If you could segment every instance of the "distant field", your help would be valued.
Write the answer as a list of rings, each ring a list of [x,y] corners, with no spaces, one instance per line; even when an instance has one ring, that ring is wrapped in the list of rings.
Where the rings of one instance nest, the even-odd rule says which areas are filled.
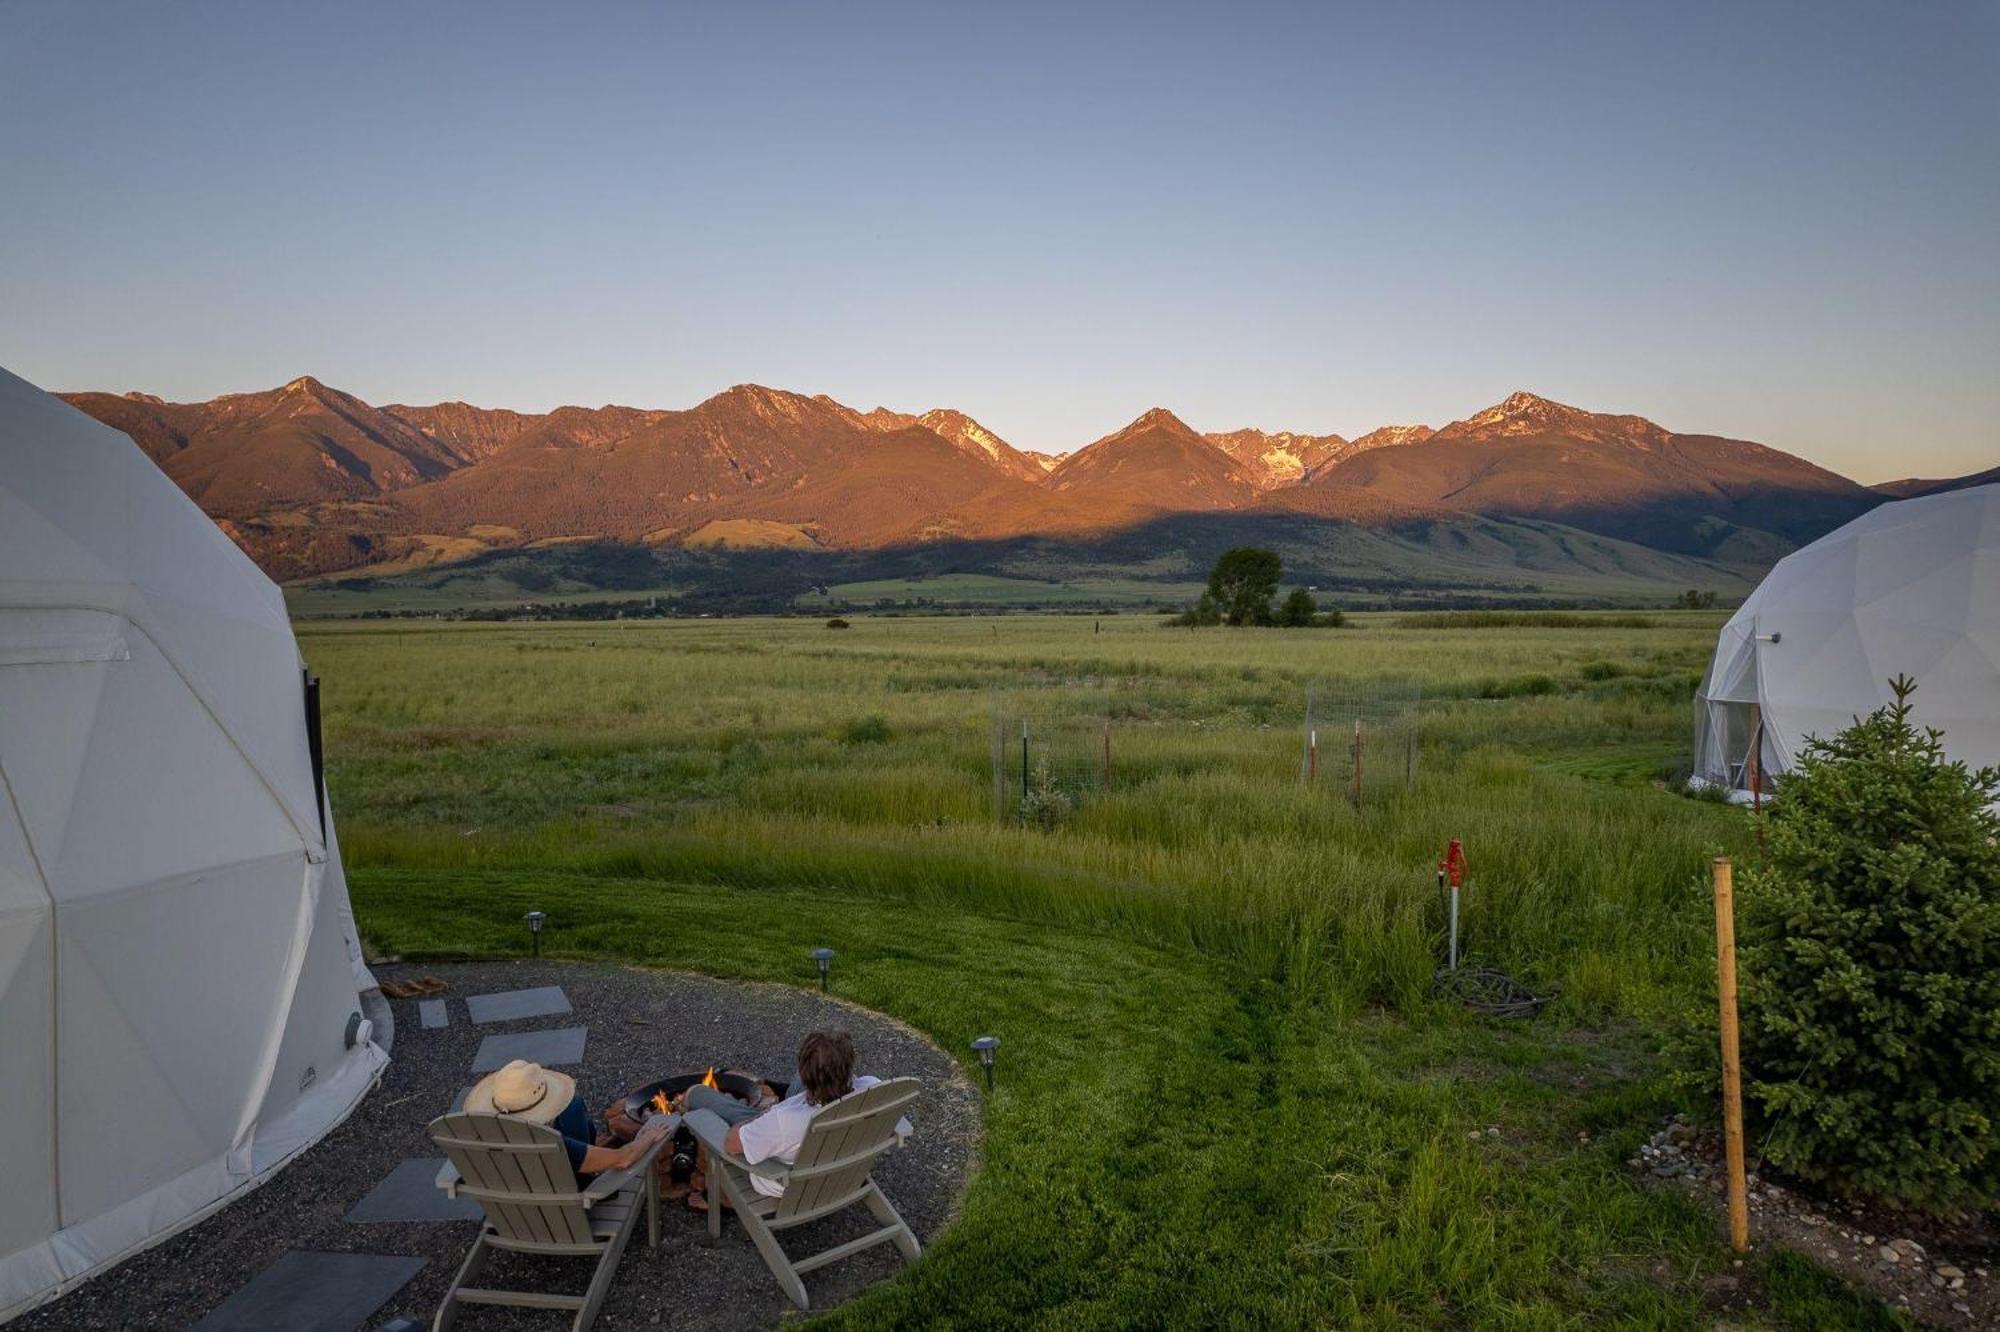
[[[499,576],[452,576],[433,586],[390,580],[362,590],[339,587],[340,580],[330,579],[287,585],[284,589],[287,604],[294,618],[310,619],[370,613],[440,612],[519,606],[529,602],[551,605],[581,605],[677,595],[674,587],[608,590],[557,586],[545,591],[526,591],[518,584]]]
[[[989,607],[1084,605],[1093,606],[1181,606],[1199,597],[1204,585],[1198,582],[1172,582],[1126,579],[1039,580],[980,574],[949,574],[927,578],[871,580],[830,585],[825,592],[804,593],[794,600],[800,607],[868,606],[886,602],[900,606]]]
[[[406,560],[303,581],[287,590],[300,617],[469,612],[590,605],[661,595],[675,614],[735,614],[882,608],[1001,609],[1181,607],[1196,598],[1217,556],[1232,545],[1260,545],[1280,555],[1290,582],[1311,587],[1324,605],[1344,609],[1661,608],[1690,589],[1712,593],[1726,606],[1749,591],[1763,566],[1673,555],[1546,523],[1466,518],[1381,528],[1277,514],[1179,515],[1082,541],[1028,536],[988,542],[931,542],[881,549],[822,549],[796,526],[748,519],[715,520],[691,534],[659,529],[643,544],[585,537],[547,538],[522,545],[489,545],[484,538],[504,529],[478,528],[479,538],[426,538],[427,548]]]

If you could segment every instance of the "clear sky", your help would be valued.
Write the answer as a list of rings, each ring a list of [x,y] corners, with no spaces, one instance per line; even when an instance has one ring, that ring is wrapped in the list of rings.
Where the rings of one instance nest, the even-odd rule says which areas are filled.
[[[1086,5],[130,3],[0,2],[0,363],[50,388],[142,389],[180,400],[275,385],[305,372],[374,401],[684,406],[743,380],[910,410],[955,405],[1025,448],[1071,449],[1160,403],[1199,427],[1359,432],[1390,421],[1443,424],[1523,387],[1574,404],[1773,443],[1865,480],[1970,472],[2000,459],[2000,4]]]

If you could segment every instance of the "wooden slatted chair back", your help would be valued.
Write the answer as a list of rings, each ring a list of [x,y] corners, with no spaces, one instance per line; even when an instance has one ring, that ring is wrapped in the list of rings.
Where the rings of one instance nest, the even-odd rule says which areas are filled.
[[[595,1243],[589,1216],[560,1134],[552,1128],[496,1114],[451,1113],[432,1120],[428,1131],[461,1176],[460,1193],[479,1201],[498,1236],[525,1246],[588,1246]]]
[[[819,1109],[807,1130],[772,1219],[777,1220],[815,1212],[863,1189],[875,1161],[896,1142],[896,1125],[905,1108],[919,1096],[920,1081],[907,1077],[888,1080],[849,1094]]]

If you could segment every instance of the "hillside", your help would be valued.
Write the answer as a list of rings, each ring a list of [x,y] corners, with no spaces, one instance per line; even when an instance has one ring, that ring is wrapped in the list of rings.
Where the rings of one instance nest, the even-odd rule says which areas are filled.
[[[1105,526],[1159,512],[1196,512],[1237,507],[1253,500],[1260,489],[1255,474],[1167,410],[1153,407],[1124,428],[1087,445],[1050,470],[1043,484],[1047,489],[1091,510]]]
[[[1260,488],[1268,489],[1297,482],[1314,469],[1353,452],[1356,445],[1336,434],[1315,436],[1283,431],[1273,433],[1251,427],[1228,432],[1207,434],[1206,438],[1248,471]]]
[[[1420,442],[1375,448],[1312,475],[1309,486],[1360,490],[1392,502],[1540,518],[1670,551],[1765,561],[1859,515],[1880,500],[1866,488],[1794,456],[1752,442],[1671,432],[1641,417],[1589,412],[1521,392],[1482,412],[1444,427]]]
[[[1952,478],[1936,479],[1911,478],[1875,484],[1871,489],[1890,498],[1901,499],[1946,492],[1987,484],[2000,484],[2000,466],[1979,473]]]

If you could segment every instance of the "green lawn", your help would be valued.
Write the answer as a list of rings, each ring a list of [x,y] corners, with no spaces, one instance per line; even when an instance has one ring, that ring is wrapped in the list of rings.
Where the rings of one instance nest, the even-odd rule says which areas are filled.
[[[822,937],[838,949],[841,992],[920,1027],[963,1060],[972,1034],[1001,1034],[1001,1086],[987,1113],[987,1158],[956,1224],[917,1268],[828,1320],[962,1326],[1709,1326],[1725,1313],[1710,1296],[1730,1260],[1706,1217],[1634,1184],[1622,1160],[1672,1102],[1655,1050],[1665,1013],[1704,996],[1712,961],[1704,870],[1708,855],[1749,845],[1746,815],[1664,790],[1658,779],[1685,750],[1689,693],[1722,616],[1661,614],[1640,625],[1405,628],[1380,615],[1344,631],[1171,631],[1152,618],[859,619],[845,632],[794,619],[581,626],[306,626],[301,641],[326,687],[332,789],[363,932],[406,957],[517,951],[522,910],[550,911],[554,951],[808,984],[806,948]],[[1304,690],[1421,681],[1423,751],[1415,790],[1372,790],[1360,808],[1297,777]],[[1032,712],[1050,730],[1115,728],[1117,779],[1048,834],[994,819],[989,735],[995,711]],[[1429,868],[1450,836],[1464,837],[1474,867],[1465,926],[1474,948],[1560,1000],[1530,1026],[1482,1023],[1426,997],[1441,925]],[[1725,1312],[1752,1325],[1813,1326],[1852,1298],[1800,1261],[1746,1267],[1751,1306]]]

